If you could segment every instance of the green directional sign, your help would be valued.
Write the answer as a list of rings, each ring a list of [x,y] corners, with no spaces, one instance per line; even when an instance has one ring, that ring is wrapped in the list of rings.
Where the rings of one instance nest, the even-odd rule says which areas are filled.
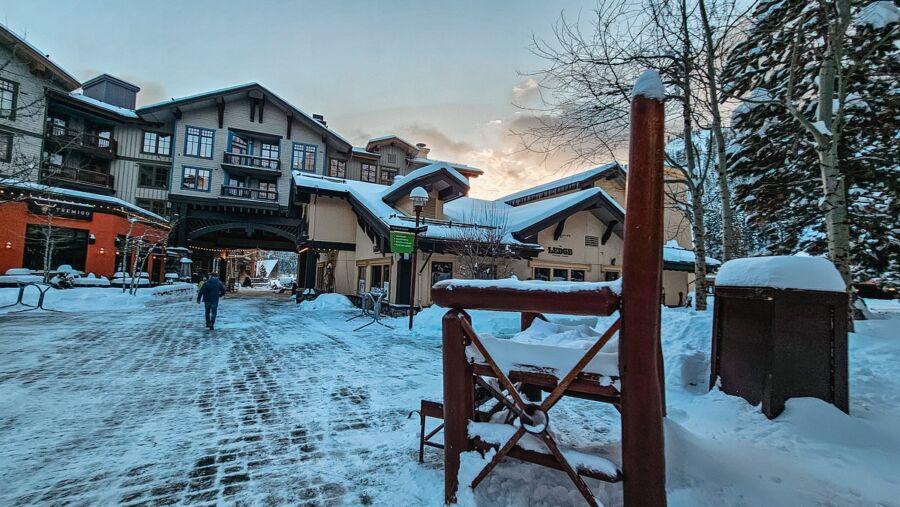
[[[392,231],[390,234],[390,248],[393,253],[412,253],[414,249],[414,235],[410,233]]]

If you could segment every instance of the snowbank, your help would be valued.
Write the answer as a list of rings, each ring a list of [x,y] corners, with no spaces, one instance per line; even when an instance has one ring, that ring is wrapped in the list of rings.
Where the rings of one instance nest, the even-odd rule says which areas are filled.
[[[352,302],[345,296],[341,294],[331,293],[320,294],[316,299],[309,301],[302,301],[299,305],[300,310],[304,311],[323,310],[329,311],[346,310],[354,308]]]
[[[445,288],[451,291],[455,288],[488,288],[511,289],[530,291],[544,291],[558,293],[565,293],[597,290],[608,288],[618,295],[621,291],[621,279],[611,282],[580,282],[558,281],[545,281],[533,280],[523,281],[513,276],[509,278],[496,280],[471,280],[451,279],[438,282],[434,288]]]
[[[58,311],[75,313],[97,311],[132,311],[151,305],[180,301],[188,301],[194,296],[196,288],[193,284],[178,283],[150,288],[140,288],[135,296],[118,289],[91,288],[51,289],[46,292],[44,308]],[[19,288],[1,288],[0,293],[0,306],[15,304],[19,292]],[[35,305],[38,300],[39,292],[35,287],[26,288],[23,299],[24,303]],[[0,313],[9,313],[27,308],[22,306],[15,306],[1,309]]]
[[[769,287],[781,289],[799,289],[817,291],[843,292],[847,289],[840,274],[831,262],[821,257],[797,256],[765,256],[761,257],[736,259],[725,263],[719,270],[715,283],[718,286],[757,287]]]

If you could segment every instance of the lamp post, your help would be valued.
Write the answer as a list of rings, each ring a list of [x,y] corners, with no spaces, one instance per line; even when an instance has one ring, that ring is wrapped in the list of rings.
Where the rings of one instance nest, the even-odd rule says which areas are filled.
[[[412,330],[413,324],[414,309],[415,297],[417,261],[417,241],[419,229],[421,212],[428,200],[428,193],[423,187],[415,187],[410,194],[410,200],[412,201],[415,213],[415,228],[411,263],[411,267],[409,322],[409,329]]]

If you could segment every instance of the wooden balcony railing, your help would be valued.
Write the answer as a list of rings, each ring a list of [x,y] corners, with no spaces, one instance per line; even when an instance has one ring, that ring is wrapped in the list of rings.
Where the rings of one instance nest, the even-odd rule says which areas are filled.
[[[224,152],[223,163],[227,164],[275,171],[279,171],[280,167],[280,159],[274,158],[226,152]]]
[[[111,174],[80,168],[56,165],[47,165],[43,168],[42,175],[42,180],[53,180],[77,183],[110,189],[114,188],[114,178]]]
[[[46,127],[46,135],[60,144],[64,148],[87,148],[115,154],[117,150],[117,141],[110,137],[105,137],[51,124]]]
[[[221,190],[221,196],[225,197],[251,200],[270,201],[278,201],[278,193],[277,191],[254,188],[222,185]]]

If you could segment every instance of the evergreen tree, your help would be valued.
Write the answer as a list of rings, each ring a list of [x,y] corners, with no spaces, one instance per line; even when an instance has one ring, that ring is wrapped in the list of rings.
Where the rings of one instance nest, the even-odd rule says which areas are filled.
[[[794,96],[806,118],[815,117],[818,64],[825,34],[824,9],[833,8],[830,2],[808,2],[804,0],[765,0],[758,5],[747,39],[736,47],[723,73],[727,94],[745,99],[733,114],[734,141],[729,150],[729,170],[734,178],[737,206],[757,232],[765,253],[784,254],[803,252],[822,254],[828,250],[824,214],[820,208],[821,178],[815,143],[784,105],[789,80],[793,41],[800,30],[799,63],[804,72],[795,80]],[[838,146],[839,166],[846,182],[850,220],[853,275],[856,282],[877,278],[891,285],[900,284],[900,229],[897,225],[900,214],[900,143],[896,137],[900,112],[900,94],[896,85],[900,58],[897,7],[891,2],[852,2],[856,14],[846,40],[843,67],[849,74],[844,133]]]

